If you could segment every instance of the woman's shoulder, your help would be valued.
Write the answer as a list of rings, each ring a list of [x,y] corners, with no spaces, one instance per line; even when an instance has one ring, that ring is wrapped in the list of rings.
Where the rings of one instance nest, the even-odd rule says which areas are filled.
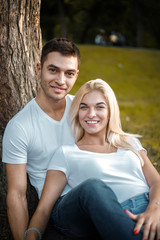
[[[135,150],[139,152],[139,151],[144,150],[146,151],[142,145],[140,141],[137,137],[132,137],[133,138],[129,139],[129,142]]]
[[[73,142],[72,144],[68,144],[60,146],[57,150],[58,151],[60,151],[64,153],[64,154],[71,153],[76,150],[76,146]]]

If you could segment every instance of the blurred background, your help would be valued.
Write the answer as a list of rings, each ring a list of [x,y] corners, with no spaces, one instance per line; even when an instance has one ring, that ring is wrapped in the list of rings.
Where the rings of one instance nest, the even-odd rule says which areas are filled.
[[[120,35],[123,45],[129,46],[151,48],[160,48],[160,33],[159,29],[160,19],[160,0],[85,0],[41,0],[41,24],[43,39],[45,41],[57,36],[67,37],[80,44],[95,44],[95,38],[98,34],[102,34],[106,45],[111,45],[110,35],[113,34]]]
[[[160,0],[83,0],[41,0],[41,26],[43,43],[54,37],[66,37],[78,44],[81,53],[82,59],[79,76],[71,92],[74,95],[82,84],[90,79],[101,78],[108,82],[115,92],[119,103],[121,114],[122,126],[125,131],[142,135],[141,141],[143,145],[147,150],[149,156],[156,168],[160,171],[160,76],[160,32],[159,28],[160,22]]]

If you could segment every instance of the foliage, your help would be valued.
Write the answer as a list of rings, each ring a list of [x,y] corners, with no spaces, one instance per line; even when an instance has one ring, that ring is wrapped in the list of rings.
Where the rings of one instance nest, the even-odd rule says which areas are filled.
[[[152,0],[119,0],[121,1],[113,0],[84,0],[86,1],[78,0],[41,0],[41,24],[43,36],[43,39],[48,40],[56,36],[68,37],[78,43],[94,43],[94,39],[100,29],[105,29],[107,38],[113,30],[122,33],[125,37],[127,46],[138,46],[152,48],[160,48],[160,33],[159,29],[160,15],[160,0],[155,0],[153,5]]]
[[[143,145],[147,150],[150,157],[156,167],[160,170],[160,123],[159,125],[160,117],[160,55],[160,51],[144,50],[120,48],[104,47],[89,45],[79,45],[82,57],[82,62],[78,79],[71,93],[74,94],[83,83],[91,79],[101,78],[109,83],[115,92],[118,100],[121,112],[121,117],[123,129],[128,132],[135,133],[142,135],[141,141]]]

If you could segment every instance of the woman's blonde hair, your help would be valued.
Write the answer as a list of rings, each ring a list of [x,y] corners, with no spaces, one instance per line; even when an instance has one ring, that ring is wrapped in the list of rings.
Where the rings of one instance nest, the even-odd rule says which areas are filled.
[[[104,80],[100,79],[95,79],[97,80],[91,80],[87,82],[83,85],[81,87],[76,94],[71,106],[70,113],[70,118],[72,130],[72,132],[75,138],[76,142],[78,142],[84,135],[84,131],[82,127],[79,122],[79,107],[82,100],[85,95],[93,91],[98,91],[102,93],[108,105],[109,111],[109,119],[106,132],[106,141],[110,143],[113,146],[117,148],[121,148],[130,150],[137,154],[142,161],[142,159],[137,150],[136,150],[139,144],[137,137],[141,137],[138,135],[127,133],[126,133],[122,130],[120,116],[119,108],[117,100],[115,95],[112,89]],[[143,160],[142,163],[143,165]]]

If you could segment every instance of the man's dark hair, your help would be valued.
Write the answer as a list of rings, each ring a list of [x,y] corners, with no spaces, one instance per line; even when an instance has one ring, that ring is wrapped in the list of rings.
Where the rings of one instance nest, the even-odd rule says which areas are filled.
[[[77,57],[78,63],[78,67],[80,64],[81,58],[79,49],[78,48],[75,43],[72,42],[65,38],[53,38],[45,44],[42,50],[41,61],[41,65],[42,67],[45,60],[46,60],[47,56],[50,52],[58,52],[63,55],[66,56],[72,56]]]

